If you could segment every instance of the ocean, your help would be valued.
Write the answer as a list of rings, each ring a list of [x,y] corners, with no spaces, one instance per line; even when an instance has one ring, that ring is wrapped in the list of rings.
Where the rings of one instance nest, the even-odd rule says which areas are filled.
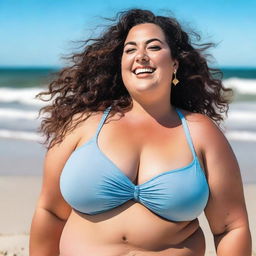
[[[41,119],[37,119],[38,111],[45,103],[35,99],[35,95],[41,91],[51,81],[52,75],[58,69],[48,68],[0,68],[0,138],[9,138],[36,141],[41,139],[36,131]],[[235,90],[235,95],[234,100],[230,106],[228,117],[222,125],[225,129],[226,136],[231,140],[252,141],[256,141],[256,68],[223,68],[222,70],[224,75],[223,80],[224,86],[231,87]]]
[[[46,68],[0,68],[0,161],[1,165],[0,170],[0,175],[18,175],[22,176],[27,175],[42,175],[43,161],[45,152],[45,148],[39,142],[44,141],[37,131],[41,120],[37,118],[39,110],[45,103],[35,99],[35,95],[43,90],[48,85],[52,78],[52,74],[58,69]],[[221,126],[238,160],[241,170],[242,177],[244,183],[256,183],[256,101],[256,69],[221,69],[224,73],[223,82],[225,86],[234,88],[235,94],[234,100],[230,105],[230,110],[227,117]]]

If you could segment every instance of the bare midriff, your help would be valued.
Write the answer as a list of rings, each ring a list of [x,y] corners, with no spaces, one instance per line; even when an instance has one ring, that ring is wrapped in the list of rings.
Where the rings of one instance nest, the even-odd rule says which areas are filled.
[[[89,255],[98,256],[148,256],[152,255],[163,256],[203,256],[205,251],[205,241],[204,236],[197,219],[192,221],[174,222],[166,220],[155,214],[142,205],[131,200],[124,204],[112,210],[96,215],[89,215],[80,213],[73,210],[63,230],[60,242],[60,256],[85,256]]]

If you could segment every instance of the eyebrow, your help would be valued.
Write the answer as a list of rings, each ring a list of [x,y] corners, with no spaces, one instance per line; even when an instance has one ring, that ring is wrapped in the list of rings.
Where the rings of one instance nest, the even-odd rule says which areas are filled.
[[[152,42],[153,41],[157,41],[161,43],[162,45],[163,43],[160,39],[156,38],[153,38],[148,40],[144,43],[148,44]],[[128,41],[130,42],[125,43],[124,47],[129,44],[132,45],[137,45],[136,42],[132,41]]]

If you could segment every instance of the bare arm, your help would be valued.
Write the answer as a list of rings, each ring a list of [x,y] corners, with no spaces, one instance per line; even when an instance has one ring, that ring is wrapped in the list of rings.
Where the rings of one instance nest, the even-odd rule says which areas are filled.
[[[76,132],[65,137],[65,139],[60,144],[56,145],[48,151],[45,158],[44,167],[43,185],[34,216],[32,222],[30,234],[30,256],[50,256],[59,255],[59,242],[62,231],[66,221],[70,214],[71,210],[70,206],[66,203],[61,195],[59,187],[59,178],[66,161],[76,146],[78,139]]]
[[[239,166],[231,147],[223,134],[212,121],[207,118],[204,118],[202,127],[204,136],[203,149],[204,160],[205,168],[207,173],[210,190],[210,197],[205,212],[207,218],[212,232],[214,236],[216,251],[218,256],[251,256],[251,238],[249,229],[248,218],[245,203],[242,183]]]

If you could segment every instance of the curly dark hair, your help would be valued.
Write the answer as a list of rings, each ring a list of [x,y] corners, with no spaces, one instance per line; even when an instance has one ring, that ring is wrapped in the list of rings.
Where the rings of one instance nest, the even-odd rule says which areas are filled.
[[[208,67],[207,58],[212,55],[207,54],[206,50],[215,45],[212,43],[199,43],[201,37],[195,32],[185,32],[175,18],[163,16],[156,16],[150,10],[130,9],[126,11],[119,12],[114,19],[108,19],[113,23],[97,38],[91,38],[83,41],[82,49],[79,53],[75,53],[68,58],[71,62],[70,66],[64,68],[57,73],[57,78],[50,83],[48,91],[36,95],[42,100],[47,101],[51,100],[51,104],[41,108],[40,113],[48,113],[43,119],[41,124],[40,131],[46,135],[46,139],[45,143],[52,147],[53,145],[62,141],[66,133],[72,131],[77,125],[88,117],[79,119],[77,122],[71,122],[75,114],[80,113],[91,113],[97,111],[102,111],[111,105],[112,113],[121,112],[121,113],[132,108],[132,99],[123,83],[121,73],[121,59],[125,40],[129,31],[133,26],[144,23],[152,23],[157,25],[163,30],[173,58],[179,62],[179,68],[177,73],[177,77],[180,82],[177,86],[172,86],[171,93],[171,105],[193,112],[201,113],[206,115],[219,125],[223,118],[222,113],[227,113],[229,107],[230,99],[226,94],[233,91],[223,87],[221,80],[223,75],[219,69]],[[197,43],[192,42],[193,37]],[[50,96],[45,100],[44,96]]]

